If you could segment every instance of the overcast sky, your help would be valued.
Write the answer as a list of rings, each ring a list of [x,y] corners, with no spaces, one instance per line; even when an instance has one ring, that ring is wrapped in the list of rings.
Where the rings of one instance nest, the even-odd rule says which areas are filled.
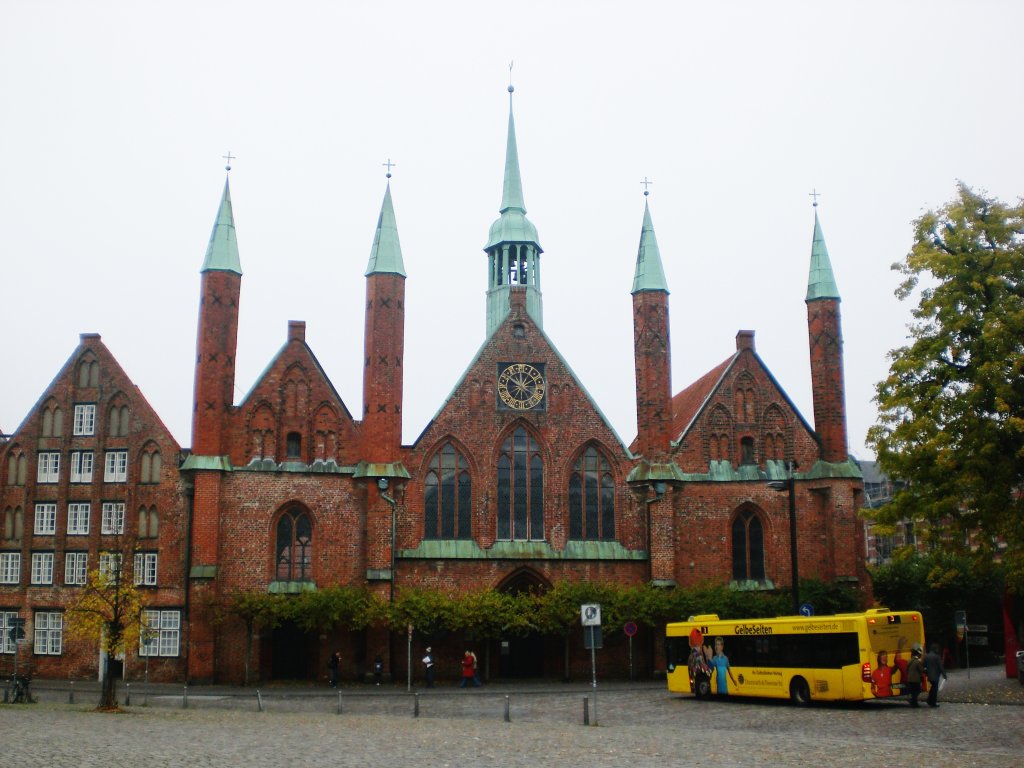
[[[910,249],[912,219],[952,198],[957,179],[1011,202],[1024,192],[1022,66],[1024,2],[530,2],[139,2],[0,0],[0,299],[5,319],[0,337],[0,431],[16,430],[78,343],[80,332],[97,332],[183,446],[189,446],[199,274],[224,181],[224,154],[234,154],[231,186],[243,273],[235,402],[239,402],[285,341],[288,320],[307,320],[307,341],[352,413],[361,414],[364,273],[385,187],[385,160],[394,161],[392,191],[407,275],[404,439],[413,442],[447,397],[484,339],[486,268],[482,247],[501,200],[510,60],[525,202],[541,241],[545,330],[627,444],[636,429],[630,293],[644,205],[642,179],[652,179],[650,206],[671,293],[673,391],[678,391],[733,353],[737,329],[755,329],[757,350],[808,421],[812,422],[805,298],[813,226],[812,189],[821,192],[819,213],[842,301],[850,448],[865,459],[864,434],[875,419],[874,386],[888,371],[887,351],[904,343],[910,306],[892,296],[899,277],[889,267]]]

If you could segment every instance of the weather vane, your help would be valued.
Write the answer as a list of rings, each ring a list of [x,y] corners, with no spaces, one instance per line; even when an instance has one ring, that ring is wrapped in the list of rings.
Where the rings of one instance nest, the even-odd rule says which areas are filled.
[[[817,197],[821,196],[821,193],[817,193],[816,188],[813,188],[811,193],[807,193],[813,198],[813,207],[817,208],[818,204]]]
[[[648,187],[654,182],[649,181],[646,175],[644,179],[641,183],[644,187],[644,191],[643,193],[645,197],[649,195],[649,191]]]
[[[229,149],[229,152],[224,156],[221,157],[227,161],[225,168],[226,172],[231,170],[231,161],[237,158],[231,154]]]
[[[392,177],[391,168],[396,166],[397,164],[392,163],[389,156],[386,163],[381,165],[387,167],[386,178],[389,179]]]

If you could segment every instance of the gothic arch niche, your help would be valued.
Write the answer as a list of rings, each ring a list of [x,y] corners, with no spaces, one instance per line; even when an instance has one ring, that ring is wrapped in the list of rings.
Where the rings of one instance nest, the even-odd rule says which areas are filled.
[[[546,652],[544,636],[538,633],[532,633],[525,636],[510,636],[500,638],[498,652],[498,675],[503,678],[535,678],[544,676]],[[510,573],[497,587],[497,591],[514,595],[534,593],[543,594],[551,588],[551,583],[539,573],[528,567],[521,567]]]
[[[145,484],[157,484],[160,482],[163,463],[162,456],[158,445],[152,441],[148,441],[141,450],[139,458],[140,474],[140,483]]]
[[[338,415],[333,407],[325,403],[318,408],[313,421],[314,429],[314,460],[325,461],[338,461],[339,452],[338,447]]]
[[[99,364],[91,353],[84,354],[78,364],[76,380],[79,388],[97,387],[99,383]]]
[[[730,531],[732,570],[733,583],[762,585],[767,583],[765,542],[767,538],[767,528],[763,512],[753,504],[744,504],[737,509],[732,518],[730,525]]]
[[[496,539],[506,541],[543,541],[545,537],[544,525],[545,459],[540,440],[532,431],[526,422],[517,421],[500,437],[495,461],[497,473],[497,485],[495,497]]]
[[[763,421],[764,443],[763,455],[766,460],[783,460],[790,455],[787,444],[788,423],[782,410],[777,403],[773,403],[766,408]]]
[[[120,390],[110,397],[107,413],[107,437],[127,437],[130,432],[130,411],[127,397]]]
[[[581,449],[570,465],[568,488],[569,540],[614,540],[616,528],[615,513],[615,476],[607,451],[595,442],[590,442]]]
[[[299,364],[294,364],[287,369],[284,376],[283,393],[283,413],[286,418],[304,417],[309,407],[309,386],[305,370]]]
[[[275,417],[274,412],[270,404],[264,401],[256,405],[249,419],[248,438],[250,456],[253,461],[264,459],[274,460],[275,454]]]
[[[441,439],[432,449],[422,467],[424,511],[423,524],[423,539],[472,539],[472,513],[473,505],[472,478],[476,473],[469,457],[471,453],[458,441],[450,435]]]
[[[756,392],[754,378],[747,372],[743,372],[735,378],[733,387],[736,406],[735,411],[736,422],[751,423],[755,421],[757,410]]]
[[[720,404],[714,407],[708,417],[707,438],[707,454],[710,461],[724,461],[731,462],[732,456],[731,448],[733,428],[731,416],[725,406]]]
[[[59,437],[63,436],[63,412],[58,403],[54,398],[49,398],[42,407],[40,418],[40,437]]]

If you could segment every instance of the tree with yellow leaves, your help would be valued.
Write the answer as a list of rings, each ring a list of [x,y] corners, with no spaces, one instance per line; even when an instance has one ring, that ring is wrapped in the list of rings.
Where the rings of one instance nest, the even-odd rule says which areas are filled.
[[[90,641],[99,645],[105,659],[105,666],[98,710],[113,711],[118,709],[116,694],[116,681],[110,671],[110,660],[125,652],[127,647],[137,643],[140,635],[144,602],[142,595],[136,586],[133,574],[134,558],[130,557],[134,551],[130,547],[121,552],[102,553],[100,563],[100,568],[90,573],[78,599],[66,610],[67,632],[70,638]]]

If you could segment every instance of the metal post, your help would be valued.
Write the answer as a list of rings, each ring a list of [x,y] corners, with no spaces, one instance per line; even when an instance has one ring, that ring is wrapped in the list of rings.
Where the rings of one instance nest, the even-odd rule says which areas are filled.
[[[261,693],[259,689],[256,689],[256,694],[258,710],[260,712],[264,711],[263,703]]]
[[[74,701],[74,681],[69,681],[69,692],[68,703],[73,705]]]
[[[186,683],[183,687],[182,709],[188,709],[188,687]]]
[[[342,700],[342,692],[339,690],[337,693],[337,702],[336,713],[340,715],[343,711]]]
[[[794,465],[790,461],[788,474],[789,514],[792,584],[793,615],[800,615],[800,606],[797,537],[797,527],[795,497]]]
[[[413,714],[414,718],[418,718],[420,709],[420,699],[419,701],[420,694],[415,692],[414,697],[414,712]]]
[[[593,697],[594,725],[598,725],[597,689],[596,664],[596,652],[594,647],[596,644],[593,640],[593,627],[589,627],[592,634],[591,650],[592,662],[592,681]]]
[[[130,707],[130,682],[126,682],[125,685],[126,690],[125,699],[125,705]]]
[[[510,722],[510,698],[507,694],[505,697],[504,718],[504,722]]]
[[[589,709],[589,699],[586,695],[583,698],[583,726],[589,726],[590,722]]]

